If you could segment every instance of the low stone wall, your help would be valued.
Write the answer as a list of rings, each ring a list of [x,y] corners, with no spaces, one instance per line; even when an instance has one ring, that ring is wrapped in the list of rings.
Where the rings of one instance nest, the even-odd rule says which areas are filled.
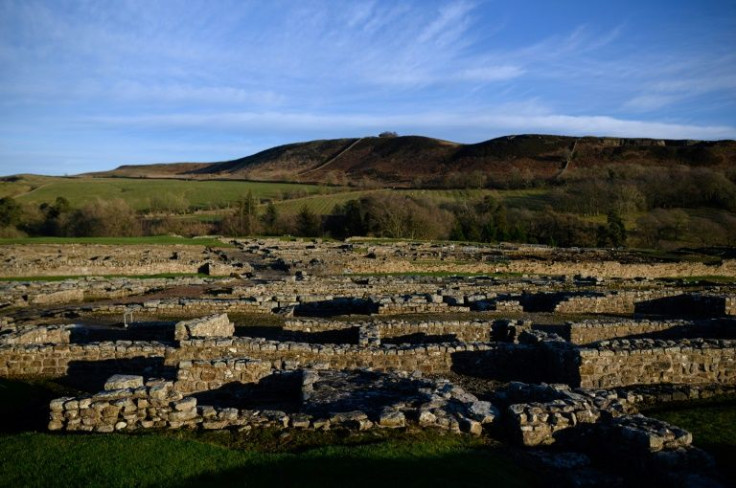
[[[284,326],[284,331],[309,332],[323,332],[345,330],[355,327],[373,326],[377,328],[380,338],[392,338],[416,334],[423,334],[427,336],[454,336],[459,342],[489,342],[492,322],[476,320],[472,321],[453,320],[447,321],[428,321],[414,322],[399,320],[346,322],[342,321],[314,320],[287,320]]]
[[[76,289],[61,290],[55,292],[38,294],[29,296],[28,299],[29,304],[34,305],[46,305],[70,303],[83,301],[85,297],[84,294],[84,290],[78,288]]]
[[[678,321],[623,320],[625,321],[608,322],[598,321],[587,321],[565,324],[560,334],[566,339],[576,344],[588,344],[604,340],[646,334],[651,334],[676,329],[683,329],[691,325],[692,322],[679,320]]]
[[[580,348],[579,353],[579,362],[580,386],[587,388],[610,388],[629,385],[643,384],[672,383],[690,384],[707,383],[736,384],[736,340],[699,339],[676,341],[665,341],[646,339],[639,340],[626,340],[604,341],[593,348]]]
[[[223,359],[219,360],[208,360],[183,361],[178,364],[176,381],[174,385],[177,391],[184,393],[191,393],[217,389],[229,383],[237,382],[244,383],[254,383],[272,373],[272,367],[270,362],[247,359]]]
[[[520,313],[524,311],[521,302],[517,300],[497,300],[495,303],[495,310],[499,312],[512,313]]]
[[[146,275],[180,273],[197,273],[199,268],[211,259],[208,250],[205,246],[183,245],[152,246],[148,245],[127,245],[123,246],[92,244],[59,245],[49,244],[25,244],[21,245],[5,245],[0,248],[0,259],[4,264],[0,272],[1,277],[27,276],[29,270],[28,263],[33,263],[33,276]]]
[[[638,291],[624,291],[586,296],[574,296],[564,299],[553,308],[556,313],[567,314],[603,313],[610,314],[631,314],[635,312],[635,304],[639,302],[656,299],[672,295],[674,292],[667,290],[654,290]]]
[[[11,345],[50,344],[70,344],[71,329],[75,326],[65,325],[49,325],[47,326],[23,326],[16,329],[7,331],[0,336],[0,344]]]
[[[70,373],[70,369],[81,369],[87,374],[98,374],[102,371],[116,372],[114,368],[122,368],[121,361],[126,360],[134,360],[136,364],[124,369],[145,368],[155,364],[161,369],[164,364],[164,358],[173,349],[169,346],[156,342],[143,342],[119,341],[84,344],[40,344],[6,345],[0,346],[0,377],[21,377],[28,376],[63,377]]]
[[[483,426],[493,422],[498,412],[489,402],[480,401],[474,396],[444,380],[412,380],[405,374],[386,379],[389,385],[395,382],[413,382],[415,391],[420,394],[404,401],[395,399],[377,411],[375,405],[363,411],[348,403],[338,410],[320,411],[320,374],[310,371],[303,371],[301,389],[302,402],[296,411],[288,412],[273,410],[250,410],[198,404],[198,398],[184,395],[173,382],[154,379],[146,381],[140,376],[114,375],[105,384],[105,389],[97,394],[78,397],[64,397],[51,401],[49,430],[92,431],[105,433],[153,428],[200,428],[208,430],[234,428],[245,430],[265,427],[326,430],[333,428],[364,430],[375,428],[401,428],[411,422],[421,427],[439,428],[453,432],[466,432],[476,435],[482,434]],[[342,376],[360,376],[361,372],[332,372],[325,381],[329,383]],[[335,399],[328,393],[322,401]]]
[[[387,345],[367,348],[356,345],[331,345],[273,341],[260,338],[235,338],[231,339],[180,341],[180,348],[174,349],[167,358],[167,364],[173,364],[179,360],[192,359],[234,358],[247,357],[271,362],[274,369],[314,368],[319,369],[355,369],[368,368],[381,371],[401,370],[406,371],[420,371],[424,373],[450,372],[457,357],[464,354],[495,350],[508,345],[485,344],[479,343],[459,344],[455,343],[408,346],[399,346]]]
[[[622,387],[614,389],[619,397],[628,397],[631,403],[636,405],[638,409],[653,407],[674,403],[688,402],[694,400],[703,400],[721,397],[726,398],[736,398],[736,384],[729,385],[725,384],[666,384],[664,385],[638,385],[631,387]]]
[[[492,321],[436,321],[420,322],[392,321],[390,322],[382,322],[376,324],[381,338],[391,338],[415,334],[423,334],[427,336],[454,336],[458,341],[465,342],[486,342],[490,341],[490,337]]]

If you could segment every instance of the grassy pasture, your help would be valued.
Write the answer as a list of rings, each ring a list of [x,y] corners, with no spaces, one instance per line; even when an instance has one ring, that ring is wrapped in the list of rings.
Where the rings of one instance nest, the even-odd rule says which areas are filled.
[[[37,205],[45,202],[52,203],[60,196],[65,198],[76,208],[98,199],[124,199],[134,210],[145,210],[150,207],[152,198],[168,195],[182,196],[191,208],[220,208],[244,196],[251,190],[256,199],[266,199],[279,200],[292,195],[317,193],[337,190],[338,189],[304,184],[233,181],[204,181],[164,179],[92,178],[70,178],[29,176],[14,182],[0,182],[0,197],[12,196],[20,202]]]
[[[543,208],[547,201],[547,190],[540,189],[520,190],[498,190],[476,189],[444,190],[424,189],[396,190],[390,189],[368,190],[321,186],[309,184],[211,180],[207,181],[163,179],[109,178],[71,178],[25,175],[14,181],[0,181],[0,197],[11,196],[20,202],[35,205],[54,202],[57,197],[65,197],[75,209],[97,199],[124,199],[134,210],[149,210],[153,198],[171,195],[183,198],[191,208],[216,210],[225,207],[252,191],[256,200],[273,200],[283,215],[295,214],[305,205],[314,212],[320,214],[329,214],[336,205],[365,196],[393,193],[431,200],[438,204],[479,199],[487,195],[506,202],[510,208]]]

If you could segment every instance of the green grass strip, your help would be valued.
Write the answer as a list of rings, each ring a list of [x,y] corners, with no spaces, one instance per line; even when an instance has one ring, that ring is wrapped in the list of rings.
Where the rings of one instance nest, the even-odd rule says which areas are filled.
[[[485,487],[490,486],[513,487],[532,486],[533,477],[514,465],[497,448],[477,447],[457,436],[446,436],[431,440],[415,442],[389,441],[357,446],[333,445],[298,452],[270,453],[232,449],[191,439],[178,439],[168,435],[58,435],[25,433],[0,437],[0,484],[4,486],[45,487],[84,486],[88,487],[177,486],[319,487],[342,486],[359,487],[396,486],[409,487],[454,486]]]

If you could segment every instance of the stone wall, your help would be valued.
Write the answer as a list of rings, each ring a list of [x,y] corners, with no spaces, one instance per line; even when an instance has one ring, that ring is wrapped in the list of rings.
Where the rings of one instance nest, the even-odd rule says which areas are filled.
[[[562,329],[561,334],[564,338],[576,344],[588,344],[599,341],[623,337],[657,333],[665,331],[680,331],[693,324],[691,322],[682,320],[672,321],[626,320],[613,322],[593,321],[587,321],[565,324]]]
[[[452,343],[405,346],[386,345],[367,348],[356,345],[331,345],[273,341],[260,338],[236,338],[232,339],[200,340],[180,341],[180,348],[172,350],[167,359],[167,364],[173,364],[179,360],[192,359],[234,358],[247,357],[271,362],[274,369],[294,369],[306,367],[320,369],[356,369],[367,368],[383,371],[399,370],[408,371],[420,371],[424,373],[446,372],[451,370],[458,356],[496,349],[503,346],[492,344],[475,343],[463,344]]]
[[[49,325],[47,326],[23,326],[13,330],[6,330],[0,337],[0,343],[10,345],[49,344],[69,344],[70,341],[71,331],[74,327],[69,325]]]
[[[579,363],[580,386],[587,388],[609,388],[629,385],[667,383],[711,383],[736,384],[736,340],[699,339],[675,341],[665,341],[645,339],[637,340],[625,340],[603,341],[593,348],[583,348],[579,350],[580,364]]]
[[[380,322],[376,324],[381,338],[392,338],[415,334],[422,334],[428,336],[454,336],[459,342],[486,342],[490,341],[490,337],[492,321],[463,321],[455,320],[453,321],[440,321],[412,322],[400,321]]]
[[[481,434],[484,425],[492,424],[498,412],[489,402],[480,401],[474,396],[444,380],[412,380],[406,373],[395,375],[382,381],[380,377],[375,379],[370,390],[381,389],[386,403],[365,406],[365,411],[356,409],[356,405],[349,402],[338,407],[328,385],[326,397],[319,382],[334,384],[342,379],[374,377],[372,372],[332,372],[324,379],[315,371],[298,371],[301,378],[301,402],[294,412],[265,409],[252,410],[201,404],[197,397],[187,396],[176,388],[178,383],[156,379],[146,381],[140,376],[115,375],[106,381],[104,390],[96,394],[55,399],[50,404],[49,430],[111,432],[155,428],[189,428],[216,429],[235,428],[247,430],[264,427],[327,430],[335,427],[358,430],[404,427],[411,422],[421,427],[439,428],[455,432],[466,432],[476,435]],[[394,398],[398,391],[382,389],[398,382],[405,388],[409,385],[414,392],[400,390],[405,400]],[[342,383],[345,388],[358,388],[350,393],[361,396],[360,384]]]
[[[28,303],[31,305],[49,305],[70,303],[83,301],[85,297],[84,294],[84,290],[78,288],[76,289],[61,290],[55,292],[32,295],[28,296]]]
[[[666,296],[670,296],[673,292],[665,290],[645,291],[640,291],[623,291],[604,294],[598,294],[586,296],[572,296],[563,300],[555,306],[554,312],[564,314],[598,313],[615,314],[631,314],[635,312],[635,304],[639,302],[660,298]]]
[[[307,332],[313,333],[346,330],[356,327],[373,326],[377,329],[379,338],[394,338],[418,334],[426,336],[452,336],[460,342],[486,342],[490,341],[491,321],[471,320],[423,321],[414,322],[399,320],[358,321],[354,322],[304,319],[306,320],[286,320],[284,327],[284,331]]]
[[[0,276],[5,277],[27,276],[29,272],[28,263],[33,263],[32,274],[36,276],[145,275],[181,273],[197,273],[200,267],[211,259],[209,250],[204,246],[186,245],[149,246],[139,245],[127,245],[123,246],[88,244],[62,245],[42,244],[30,245],[5,245],[0,248],[0,258],[3,262]]]
[[[160,370],[164,365],[164,358],[172,350],[168,345],[156,342],[144,342],[119,341],[84,344],[48,344],[0,345],[0,377],[21,377],[28,376],[63,377],[78,370],[87,375],[99,375],[105,371],[116,372],[116,368],[134,370],[138,368],[143,369],[154,366]],[[132,361],[136,364],[124,365],[125,361]]]
[[[174,385],[176,390],[185,394],[190,393],[217,389],[229,383],[237,382],[244,383],[254,383],[272,373],[272,367],[270,362],[247,359],[219,359],[215,360],[205,360],[183,361],[178,364],[176,381]]]

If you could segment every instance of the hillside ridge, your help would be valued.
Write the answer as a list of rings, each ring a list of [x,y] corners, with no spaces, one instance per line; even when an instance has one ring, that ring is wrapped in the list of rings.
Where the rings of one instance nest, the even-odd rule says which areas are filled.
[[[574,167],[580,168],[611,164],[629,164],[645,166],[683,165],[732,168],[736,166],[736,140],[713,141],[607,137],[524,134],[505,136],[473,144],[464,144],[421,136],[369,137],[317,140],[276,146],[246,157],[214,163],[179,163],[144,165],[125,165],[110,171],[87,174],[98,177],[133,177],[152,178],[169,177],[199,179],[232,179],[340,184],[368,181],[378,185],[409,186],[419,183],[434,184],[444,179],[483,174],[490,178],[506,177],[510,174],[529,178],[554,180]]]

